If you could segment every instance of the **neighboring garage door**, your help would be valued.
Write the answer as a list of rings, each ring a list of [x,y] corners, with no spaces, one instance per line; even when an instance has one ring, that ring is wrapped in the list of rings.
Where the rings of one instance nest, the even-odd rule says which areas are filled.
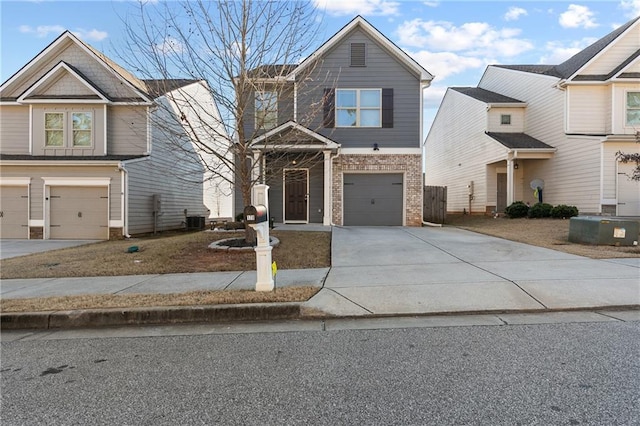
[[[2,186],[0,189],[0,238],[7,239],[28,239],[28,186]]]
[[[50,191],[50,230],[49,239],[108,239],[108,187],[77,187],[51,186]]]
[[[640,216],[640,182],[632,180],[628,177],[633,175],[633,170],[635,167],[635,163],[620,163],[618,170],[618,207],[617,216]]]
[[[343,194],[344,206],[344,226],[350,226],[403,226],[403,174],[344,174],[344,190]]]

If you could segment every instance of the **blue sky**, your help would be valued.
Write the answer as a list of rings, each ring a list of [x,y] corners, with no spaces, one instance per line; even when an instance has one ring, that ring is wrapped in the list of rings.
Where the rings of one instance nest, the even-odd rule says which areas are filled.
[[[557,64],[634,17],[640,15],[640,0],[578,1],[455,1],[332,0],[312,0],[316,7],[324,11],[324,39],[328,38],[359,13],[396,44],[409,53],[430,72],[436,76],[431,88],[425,91],[426,103],[425,120],[427,129],[447,86],[475,86],[488,64]],[[123,46],[125,34],[122,18],[132,6],[129,0],[97,1],[12,1],[0,0],[0,80],[4,81],[17,71],[67,28],[85,41],[117,61],[113,46]]]

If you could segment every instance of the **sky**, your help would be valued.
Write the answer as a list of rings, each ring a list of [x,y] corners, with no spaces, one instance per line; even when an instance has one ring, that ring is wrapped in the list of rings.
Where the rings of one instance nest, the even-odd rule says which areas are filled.
[[[462,1],[432,0],[412,1],[390,0],[310,0],[323,15],[324,40],[329,38],[359,13],[386,36],[415,59],[435,77],[430,88],[425,90],[425,135],[448,86],[476,86],[488,64],[558,64],[626,22],[640,14],[640,0],[574,1]],[[0,81],[4,82],[36,55],[65,30],[71,30],[84,41],[119,62],[115,50],[124,44],[126,35],[123,21],[132,5],[131,0],[89,1],[34,0],[16,1],[0,0]],[[153,4],[159,0],[148,0]]]

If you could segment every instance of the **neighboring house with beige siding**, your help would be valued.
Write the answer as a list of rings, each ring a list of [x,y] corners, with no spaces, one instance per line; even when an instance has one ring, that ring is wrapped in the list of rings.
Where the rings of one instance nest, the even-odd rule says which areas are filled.
[[[204,96],[206,82],[191,80],[139,80],[69,32],[65,32],[15,74],[0,86],[0,238],[60,239],[101,239],[120,238],[127,235],[180,228],[185,224],[186,216],[207,216],[216,204],[210,189],[205,189],[202,181],[207,178],[204,163],[209,158],[197,150],[188,132],[182,128],[177,110],[171,116],[159,105],[183,97]],[[171,137],[157,129],[158,120],[174,124]],[[181,105],[181,113],[189,106]]]
[[[531,182],[543,181],[542,200],[547,203],[576,205],[582,214],[607,214],[625,216],[640,216],[640,183],[629,180],[633,166],[616,161],[616,152],[639,152],[640,128],[640,18],[636,18],[618,28],[559,65],[492,65],[487,68],[477,87],[453,87],[448,89],[425,142],[426,185],[448,186],[448,211],[477,213],[502,212],[507,205],[519,200],[533,204],[539,201]]]

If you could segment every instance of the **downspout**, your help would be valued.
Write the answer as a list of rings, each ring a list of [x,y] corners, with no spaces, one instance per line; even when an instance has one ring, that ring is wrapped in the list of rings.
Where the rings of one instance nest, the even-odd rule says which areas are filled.
[[[124,165],[121,161],[118,165],[118,169],[121,173],[121,215],[123,223],[123,230],[122,230],[124,238],[130,238],[128,230],[128,205],[127,201],[128,183],[128,172],[124,166]]]

